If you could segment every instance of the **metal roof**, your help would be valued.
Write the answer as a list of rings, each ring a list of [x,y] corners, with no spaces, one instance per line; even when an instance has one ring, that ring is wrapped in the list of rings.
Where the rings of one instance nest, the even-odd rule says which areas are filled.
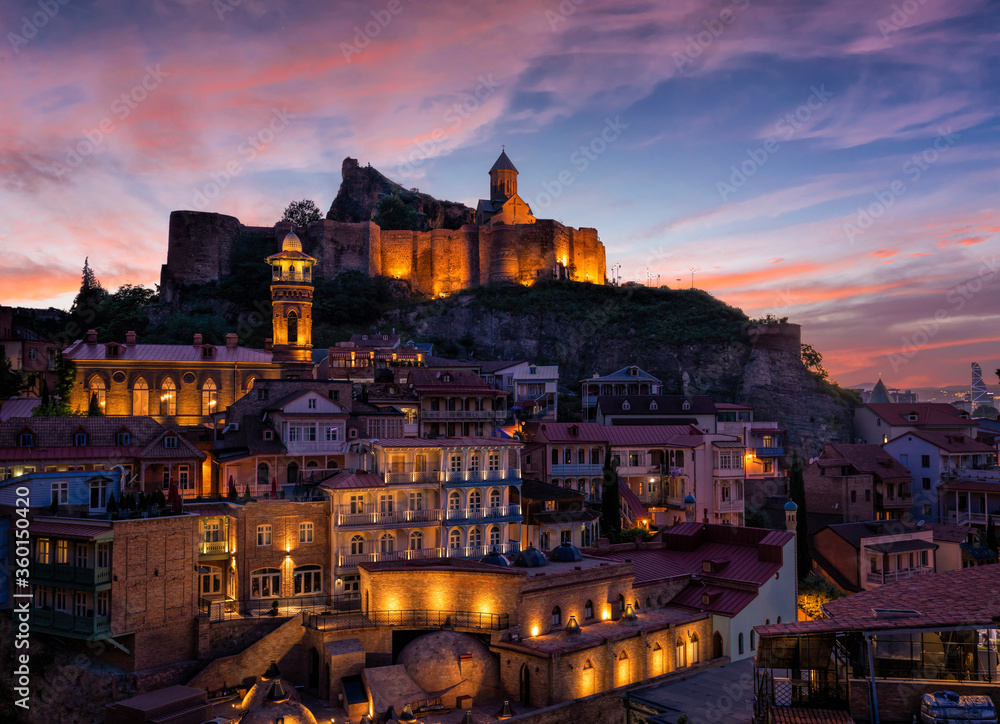
[[[70,520],[63,520],[51,518],[36,518],[32,522],[29,529],[33,536],[49,536],[61,538],[69,538],[87,540],[94,540],[113,537],[113,528],[109,525],[101,525],[83,522],[78,523]]]
[[[230,348],[224,345],[198,345],[136,344],[130,345],[118,343],[119,352],[118,356],[108,357],[106,353],[108,344],[104,343],[88,344],[78,339],[63,352],[64,358],[73,360],[106,361],[132,361],[181,362],[205,364],[234,363],[245,363],[268,364],[272,363],[272,352],[242,347]],[[203,347],[214,347],[215,351],[211,357],[203,357]]]
[[[490,173],[499,170],[510,170],[516,172],[517,171],[512,162],[503,149],[501,153],[491,168]]]

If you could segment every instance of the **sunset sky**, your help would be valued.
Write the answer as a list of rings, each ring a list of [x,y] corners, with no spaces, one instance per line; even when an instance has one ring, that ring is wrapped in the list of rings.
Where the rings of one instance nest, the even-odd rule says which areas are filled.
[[[821,350],[834,377],[848,385],[882,378],[897,387],[968,383],[970,361],[980,361],[990,383],[1000,362],[1000,105],[1000,12],[987,0],[655,2],[600,0],[425,1],[159,0],[152,2],[39,0],[3,3],[0,60],[0,304],[69,307],[86,255],[105,286],[157,283],[166,252],[169,211],[195,208],[234,215],[247,224],[274,224],[290,200],[312,198],[325,213],[337,191],[343,157],[352,156],[411,188],[471,205],[488,193],[487,171],[503,145],[520,171],[519,191],[537,216],[599,229],[610,266],[621,263],[624,280],[683,286],[693,283],[755,317],[770,313],[803,324],[803,338]]]

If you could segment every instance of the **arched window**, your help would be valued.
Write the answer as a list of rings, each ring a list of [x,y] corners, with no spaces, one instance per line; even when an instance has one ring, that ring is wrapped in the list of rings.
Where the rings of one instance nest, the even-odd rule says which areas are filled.
[[[477,490],[472,490],[469,495],[469,509],[480,509],[482,506],[482,496],[481,492]]]
[[[148,386],[143,377],[138,377],[133,384],[132,407],[132,415],[138,415],[145,416],[149,414],[149,397]]]
[[[647,608],[651,608],[652,604],[651,597],[647,597],[645,604]]]
[[[413,531],[409,537],[409,550],[414,551],[422,549],[423,535],[420,531]]]
[[[496,508],[501,506],[502,502],[502,497],[500,491],[495,488],[490,490],[489,497],[489,504],[491,508]]]
[[[776,620],[776,624],[781,624],[781,618],[779,615]]]
[[[559,606],[555,606],[552,611],[551,616],[551,625],[554,627],[562,625],[562,619],[561,610]]]
[[[358,555],[364,553],[364,538],[360,535],[354,535],[350,542],[350,547],[351,555]]]
[[[281,574],[279,569],[270,568],[256,569],[251,574],[251,598],[273,598],[281,595]]]
[[[453,491],[449,494],[448,501],[448,509],[454,511],[458,511],[461,507],[461,497],[459,491]]]
[[[584,616],[585,620],[592,619],[594,616],[594,609],[592,600],[587,600],[584,610]]]
[[[478,472],[480,469],[480,454],[477,452],[472,452],[469,457],[469,470],[473,472]]]
[[[298,344],[298,318],[295,311],[289,311],[287,318],[287,340],[288,344]]]
[[[700,642],[697,634],[692,634],[690,646],[690,664],[695,665],[699,663],[700,659]]]
[[[469,547],[478,547],[482,545],[482,531],[479,527],[475,527],[469,530]]]
[[[176,391],[176,385],[170,377],[165,377],[161,384],[160,411],[161,416],[174,416],[177,414],[176,409],[177,398]]]
[[[89,393],[88,400],[88,404],[94,404],[98,405],[100,410],[104,410],[106,406],[106,386],[103,379],[95,375],[90,381],[88,389]]]
[[[595,693],[595,673],[592,661],[588,659],[583,666],[582,677],[582,692],[583,696],[588,696]]]
[[[337,469],[338,465],[337,461],[333,460],[328,460],[326,465],[327,469]]]
[[[496,546],[500,545],[501,541],[501,532],[499,526],[491,526],[489,530],[489,546]]]
[[[741,656],[744,652],[744,635],[741,631],[738,636],[738,652]]]
[[[461,547],[461,533],[459,529],[453,529],[449,535],[449,549],[457,549]]]
[[[202,389],[202,416],[210,415],[216,411],[218,400],[218,394],[215,382],[210,378],[205,380]]]
[[[394,552],[394,547],[395,539],[393,533],[385,532],[380,538],[380,553],[390,553]]]
[[[269,484],[270,480],[269,464],[265,462],[260,462],[257,467],[257,486],[265,486]]]
[[[295,568],[293,572],[293,595],[299,595],[322,593],[322,571],[320,565],[308,565]]]
[[[686,651],[686,647],[682,637],[678,637],[675,648],[675,655],[676,657],[675,668],[682,668],[687,666]]]

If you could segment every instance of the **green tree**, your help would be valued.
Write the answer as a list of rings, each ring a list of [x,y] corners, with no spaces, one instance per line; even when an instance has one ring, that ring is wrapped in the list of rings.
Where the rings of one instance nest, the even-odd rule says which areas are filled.
[[[37,417],[59,417],[75,415],[79,413],[71,409],[68,402],[75,380],[75,373],[72,361],[64,359],[60,353],[58,357],[56,372],[56,385],[55,394],[46,401],[45,394],[48,390],[47,382],[43,387],[41,404],[35,407],[32,414]]]
[[[613,459],[610,445],[605,448],[605,462],[603,468],[601,530],[610,541],[614,542],[620,537],[621,529],[621,522],[620,499],[617,466]]]
[[[773,527],[771,520],[767,514],[762,510],[746,502],[744,514],[744,523],[746,527],[769,529]]]
[[[991,405],[981,405],[973,411],[972,416],[974,418],[984,418],[995,419],[1000,412],[997,408]]]
[[[793,458],[789,475],[789,497],[797,505],[796,538],[798,574],[800,578],[805,578],[811,571],[812,565],[809,547],[806,500],[804,478],[804,465],[797,452],[793,452]]]
[[[305,226],[322,218],[320,211],[312,200],[306,199],[297,201],[293,201],[286,207],[281,222],[291,222],[296,225],[301,226]]]
[[[82,271],[81,284],[79,291],[70,309],[70,318],[82,331],[94,327],[99,319],[101,305],[108,293],[103,287],[92,270],[89,266],[89,257],[87,257]]]
[[[822,379],[826,380],[829,374],[822,364],[823,356],[811,344],[801,344],[801,356],[802,362],[806,369],[811,371]]]
[[[382,197],[377,203],[373,220],[382,230],[417,230],[419,226],[419,218],[416,211],[396,195],[388,195]]]
[[[13,370],[10,358],[0,354],[0,400],[16,397],[23,391],[27,383],[22,370]]]
[[[104,414],[98,399],[96,395],[91,395],[88,407],[87,416],[98,417],[103,416]]]
[[[97,318],[97,329],[103,339],[124,341],[126,332],[133,331],[139,334],[144,334],[150,322],[146,307],[155,303],[157,296],[155,291],[139,285],[124,284],[112,294],[106,294],[100,302]]]

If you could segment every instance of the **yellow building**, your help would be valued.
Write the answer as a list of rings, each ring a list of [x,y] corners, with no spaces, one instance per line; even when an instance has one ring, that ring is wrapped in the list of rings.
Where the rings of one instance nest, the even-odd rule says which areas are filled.
[[[528,204],[521,199],[517,192],[517,179],[518,171],[503,150],[489,172],[490,178],[490,200],[479,200],[476,212],[476,223],[480,225],[504,225],[533,224],[536,220]]]
[[[292,230],[283,239],[281,252],[266,258],[272,269],[271,291],[273,314],[273,352],[275,362],[283,363],[288,370],[288,377],[313,378],[311,331],[313,289],[312,280],[312,268],[318,260],[303,253],[300,239]]]

